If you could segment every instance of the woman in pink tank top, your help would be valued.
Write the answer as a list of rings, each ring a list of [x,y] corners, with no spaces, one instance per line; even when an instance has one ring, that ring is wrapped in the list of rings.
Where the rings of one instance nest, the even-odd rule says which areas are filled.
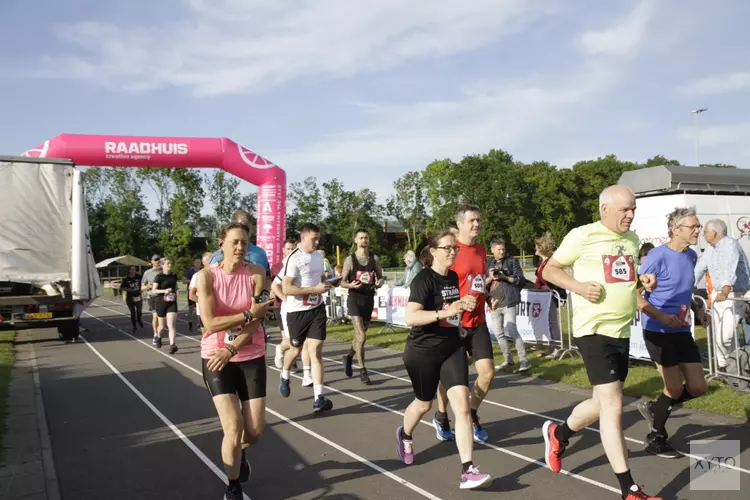
[[[197,296],[203,324],[205,330],[201,342],[201,353],[204,381],[212,397],[223,428],[222,457],[229,482],[224,498],[232,500],[243,498],[241,483],[249,479],[250,469],[243,447],[251,445],[257,441],[264,429],[266,385],[265,338],[261,323],[273,301],[262,302],[260,297],[266,286],[265,269],[245,261],[249,237],[247,226],[232,222],[221,231],[220,244],[224,257],[222,261],[202,270],[197,277]]]

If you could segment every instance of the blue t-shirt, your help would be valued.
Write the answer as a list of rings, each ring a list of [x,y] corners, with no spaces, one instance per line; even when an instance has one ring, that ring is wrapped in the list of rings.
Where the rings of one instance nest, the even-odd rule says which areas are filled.
[[[249,244],[248,249],[245,256],[245,260],[251,263],[259,266],[265,269],[267,273],[270,273],[270,267],[267,255],[261,248],[253,244]],[[217,249],[211,256],[210,264],[221,262],[223,259],[223,253],[221,249]]]
[[[697,254],[690,247],[682,252],[678,252],[663,244],[650,251],[641,266],[638,274],[655,274],[657,282],[656,289],[652,292],[646,292],[644,296],[652,306],[665,313],[689,320],[694,282],[694,270],[697,260]],[[666,333],[673,333],[690,331],[690,323],[678,329],[671,328],[643,313],[642,318],[644,330]]]

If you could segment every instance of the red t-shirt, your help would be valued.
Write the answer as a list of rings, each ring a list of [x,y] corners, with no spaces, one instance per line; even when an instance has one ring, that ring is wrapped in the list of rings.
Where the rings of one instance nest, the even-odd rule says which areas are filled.
[[[477,307],[472,311],[462,313],[462,325],[467,328],[473,328],[486,323],[485,314],[486,288],[485,279],[487,272],[486,249],[481,244],[467,245],[457,242],[459,248],[454,265],[450,268],[458,274],[460,295],[471,295],[477,297]]]

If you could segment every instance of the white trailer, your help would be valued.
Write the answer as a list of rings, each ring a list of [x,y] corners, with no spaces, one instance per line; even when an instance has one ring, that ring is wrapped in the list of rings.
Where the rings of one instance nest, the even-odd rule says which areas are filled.
[[[101,295],[101,285],[91,250],[87,212],[82,174],[70,160],[8,156],[0,156],[0,180],[4,194],[0,198],[0,303],[0,328],[30,328],[57,327],[62,338],[70,340],[78,336],[80,313],[97,297]]]
[[[729,236],[739,240],[746,254],[750,255],[750,170],[699,167],[667,166],[659,166],[622,173],[619,184],[627,186],[635,193],[637,200],[637,208],[631,229],[637,234],[642,244],[649,242],[658,246],[668,241],[667,215],[677,207],[695,206],[701,225],[712,219],[721,219],[727,224]],[[701,232],[698,243],[693,249],[700,255],[708,245]],[[702,280],[698,288],[705,288],[705,284]]]

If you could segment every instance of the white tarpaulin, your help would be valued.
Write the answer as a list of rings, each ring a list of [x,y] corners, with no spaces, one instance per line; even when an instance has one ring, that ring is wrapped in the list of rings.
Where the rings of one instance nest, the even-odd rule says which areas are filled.
[[[80,175],[77,169],[71,165],[48,163],[35,163],[0,161],[0,180],[3,186],[3,194],[0,198],[0,280],[32,284],[37,286],[57,282],[70,282],[74,300],[87,300],[100,294],[100,283],[91,252],[88,221]]]

